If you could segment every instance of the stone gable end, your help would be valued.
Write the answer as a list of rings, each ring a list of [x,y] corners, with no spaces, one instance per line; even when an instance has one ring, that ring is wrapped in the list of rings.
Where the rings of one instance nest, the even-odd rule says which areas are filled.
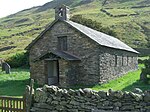
[[[38,79],[42,76],[43,80],[44,81],[40,81],[40,83],[44,83],[45,79],[44,78],[45,75],[43,71],[44,71],[44,61],[34,62],[32,61],[49,50],[57,50],[58,46],[58,37],[65,36],[67,36],[67,52],[68,52],[77,56],[80,57],[81,61],[82,62],[70,62],[63,60],[64,59],[59,60],[59,65],[63,65],[63,66],[58,67],[61,69],[60,72],[60,77],[61,75],[63,76],[59,78],[62,79],[67,80],[66,78],[68,78],[72,80],[71,82],[69,79],[68,82],[75,83],[85,83],[90,84],[94,79],[97,83],[98,81],[98,73],[99,69],[98,65],[99,61],[98,62],[99,55],[98,57],[99,48],[97,43],[92,40],[70,26],[63,22],[56,22],[53,27],[46,32],[45,33],[42,37],[42,38],[37,41],[32,47],[30,51],[30,59],[31,73],[31,77],[38,80],[42,80],[42,79]],[[67,73],[63,71],[62,73],[62,70],[67,66],[69,66],[64,70],[68,72]],[[68,64],[65,67],[62,62],[66,61],[65,62],[65,64]],[[68,73],[68,77],[66,77],[67,75]],[[76,65],[73,64],[75,63]]]

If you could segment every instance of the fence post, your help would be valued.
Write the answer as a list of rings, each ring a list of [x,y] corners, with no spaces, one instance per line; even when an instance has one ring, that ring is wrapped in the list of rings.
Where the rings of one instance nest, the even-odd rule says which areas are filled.
[[[32,100],[34,92],[34,81],[35,80],[31,79],[30,86],[27,85],[26,87],[25,100],[25,104],[26,112],[30,112],[30,109],[32,104]]]

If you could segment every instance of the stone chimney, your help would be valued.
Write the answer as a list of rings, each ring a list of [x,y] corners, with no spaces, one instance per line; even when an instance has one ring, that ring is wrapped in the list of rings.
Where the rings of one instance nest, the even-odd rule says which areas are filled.
[[[66,5],[62,5],[60,6],[55,8],[55,20],[59,19],[60,20],[69,20],[70,16],[69,15],[69,7],[65,6]]]

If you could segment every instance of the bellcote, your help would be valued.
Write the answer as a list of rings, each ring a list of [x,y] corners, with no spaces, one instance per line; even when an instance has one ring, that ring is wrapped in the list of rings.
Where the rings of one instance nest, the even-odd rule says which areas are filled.
[[[55,8],[55,20],[59,19],[60,20],[69,20],[70,16],[69,15],[69,7],[65,6],[66,5],[62,5],[60,6]]]

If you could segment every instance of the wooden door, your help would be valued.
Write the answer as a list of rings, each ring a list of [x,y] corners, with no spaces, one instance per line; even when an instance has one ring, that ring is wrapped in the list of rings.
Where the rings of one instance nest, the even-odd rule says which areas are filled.
[[[48,85],[57,85],[59,82],[58,67],[58,61],[48,61]]]

